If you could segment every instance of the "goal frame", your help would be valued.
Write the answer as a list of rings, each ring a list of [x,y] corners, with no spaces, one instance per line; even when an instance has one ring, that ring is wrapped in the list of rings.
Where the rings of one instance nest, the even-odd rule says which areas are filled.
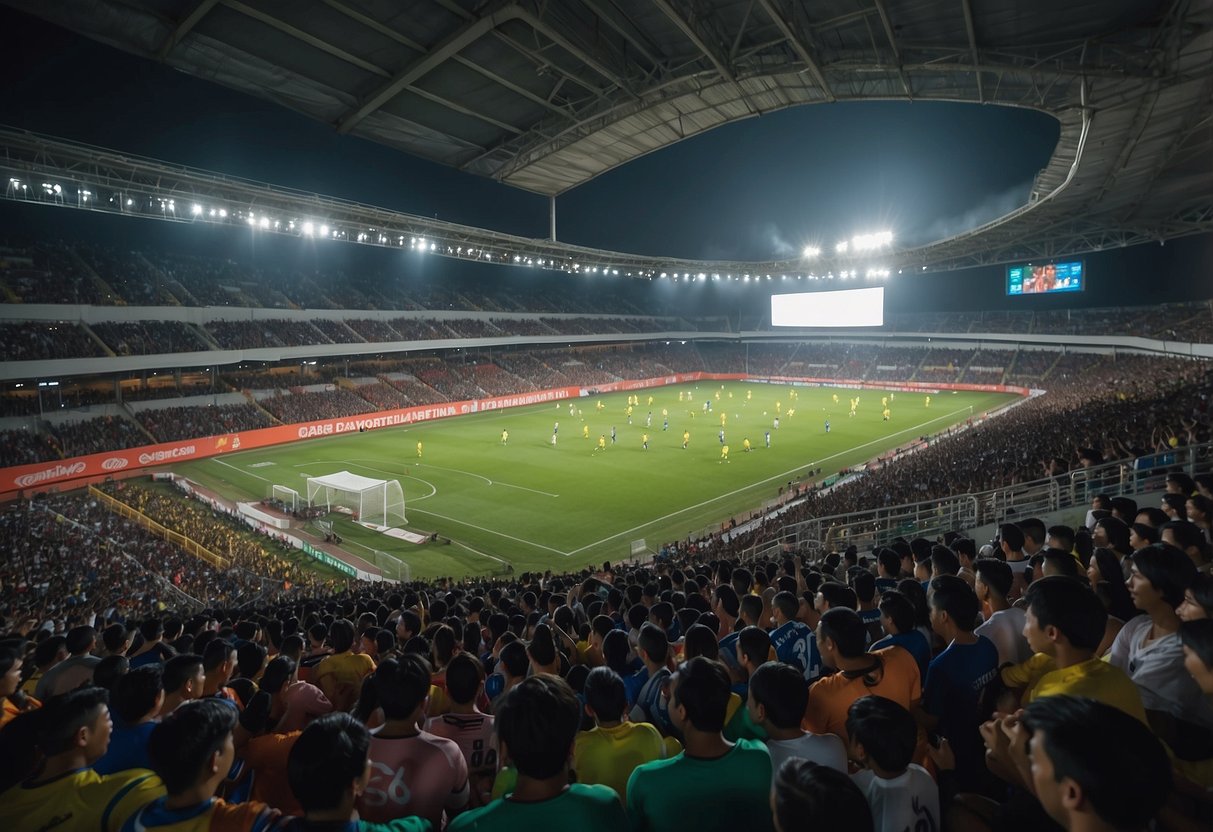
[[[332,511],[334,506],[344,507],[356,512],[356,519],[390,528],[395,520],[399,526],[407,522],[405,501],[402,487],[398,480],[381,480],[363,477],[343,471],[331,474],[307,478],[307,504],[312,507],[323,506],[328,511]]]

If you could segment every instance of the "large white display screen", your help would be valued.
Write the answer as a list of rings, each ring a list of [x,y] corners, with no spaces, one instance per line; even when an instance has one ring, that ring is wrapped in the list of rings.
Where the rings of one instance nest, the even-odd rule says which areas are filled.
[[[857,327],[882,326],[884,322],[884,287],[834,291],[771,295],[771,326],[806,327]]]

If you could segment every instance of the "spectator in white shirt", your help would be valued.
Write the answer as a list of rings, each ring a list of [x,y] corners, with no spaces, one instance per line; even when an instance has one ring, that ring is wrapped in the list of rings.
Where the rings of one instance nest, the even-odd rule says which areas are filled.
[[[864,769],[854,775],[853,779],[868,800],[877,832],[900,832],[907,829],[940,829],[939,789],[931,775],[921,766],[911,763],[917,744],[917,724],[912,714],[902,706],[886,698],[869,695],[857,699],[848,709],[847,726],[850,757]]]
[[[801,725],[807,704],[808,695],[802,672],[793,666],[778,662],[767,662],[756,668],[749,681],[747,706],[752,721],[763,728],[767,735],[766,744],[771,756],[773,782],[784,760],[794,757],[806,759],[843,773],[847,773],[847,752],[843,741],[835,734],[816,734],[802,730]]]
[[[988,637],[997,648],[999,665],[1022,663],[1032,657],[1032,652],[1023,634],[1025,619],[1024,610],[1011,606],[1008,598],[1013,582],[1012,569],[1004,562],[990,558],[976,560],[975,592],[986,613],[986,621],[975,630],[975,635]]]

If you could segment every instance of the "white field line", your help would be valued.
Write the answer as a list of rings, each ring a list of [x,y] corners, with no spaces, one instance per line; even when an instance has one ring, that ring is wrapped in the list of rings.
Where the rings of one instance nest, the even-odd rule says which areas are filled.
[[[211,461],[229,468],[243,474],[254,477],[270,484],[280,484],[245,469],[232,465],[225,461],[217,457],[212,457]]]
[[[915,426],[847,449],[841,452],[808,463],[701,502],[678,510],[568,552],[565,556],[571,556],[604,543],[630,534],[653,525],[733,496],[763,484],[781,479],[803,469],[850,453],[870,445],[886,442],[891,438],[916,431],[935,422],[950,418],[971,408],[964,407]]]
[[[473,472],[464,471],[460,469],[455,469],[421,463],[417,463],[418,467],[422,467],[462,474],[482,480],[490,486],[495,485],[526,491],[537,494],[554,498],[560,497],[559,495],[518,485],[493,480]]]
[[[490,534],[541,549],[567,557],[573,553],[567,553],[551,547],[532,541],[516,537],[497,530],[487,528],[434,512],[421,509],[413,509],[414,511],[445,520]]]

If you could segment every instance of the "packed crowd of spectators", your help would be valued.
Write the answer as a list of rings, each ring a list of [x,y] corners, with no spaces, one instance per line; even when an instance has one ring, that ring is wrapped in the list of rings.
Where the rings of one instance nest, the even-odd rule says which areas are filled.
[[[120,298],[128,305],[147,306],[175,305],[176,300],[170,288],[166,286],[162,275],[142,257],[134,252],[122,251],[106,246],[93,244],[76,246],[76,251],[84,263]]]
[[[493,363],[485,361],[472,366],[473,379],[477,387],[492,396],[502,396],[541,389],[532,382],[514,375]]]
[[[416,375],[423,382],[445,396],[450,401],[470,400],[484,397],[485,392],[478,387],[469,368],[453,364],[442,366],[432,364],[418,369]]]
[[[68,457],[77,456],[109,450],[119,450],[149,444],[148,438],[133,421],[118,415],[106,415],[85,419],[65,422],[50,426],[50,431],[63,456]]]
[[[271,426],[272,422],[262,410],[251,404],[235,404],[172,407],[139,411],[136,416],[145,429],[161,442],[166,442],[198,438],[258,429]]]
[[[106,295],[86,269],[70,255],[65,244],[60,241],[36,241],[16,238],[0,238],[0,290],[11,300],[28,304],[38,303],[57,304],[114,304],[118,299]]]
[[[92,324],[89,328],[117,355],[147,355],[178,352],[191,352],[209,349],[208,345],[198,337],[189,325],[181,322],[157,321],[133,321],[129,322],[104,322]]]
[[[527,352],[516,351],[496,356],[495,362],[519,378],[527,380],[539,389],[553,389],[570,385],[572,380],[557,369],[547,358],[548,353],[543,355]]]
[[[105,350],[78,325],[64,322],[27,322],[0,324],[0,347],[7,361],[18,361],[83,357],[99,357],[105,355]]]
[[[103,490],[115,499],[136,510],[165,527],[181,534],[228,562],[227,569],[242,570],[252,576],[268,580],[276,588],[303,585],[317,581],[316,574],[284,556],[291,550],[283,542],[256,532],[230,514],[218,510],[198,500],[164,492],[139,481],[130,480],[104,484]]]
[[[938,540],[899,538],[874,551],[789,551],[741,563],[707,546],[671,545],[651,565],[611,565],[571,573],[386,585],[308,586],[187,605],[148,569],[120,569],[111,545],[144,552],[139,531],[96,517],[97,505],[60,497],[52,507],[84,525],[62,524],[40,509],[21,505],[0,510],[0,530],[19,543],[13,561],[0,564],[1,767],[0,827],[50,829],[68,806],[76,822],[112,829],[146,829],[201,820],[213,828],[419,832],[550,828],[785,832],[820,828],[888,832],[906,830],[1206,829],[1213,809],[1213,580],[1208,539],[1188,520],[1169,521],[1124,499],[1093,508],[1091,529],[1005,521],[988,547],[954,532]],[[222,522],[134,485],[116,494],[186,527]],[[1167,486],[1191,503],[1208,495],[1178,477]]]
[[[441,403],[448,400],[440,392],[420,381],[410,374],[397,372],[384,375],[383,380],[404,395],[409,406],[415,406]]]
[[[272,396],[260,400],[259,404],[280,421],[287,424],[343,417],[373,412],[377,409],[366,400],[349,390],[337,388],[331,391],[319,392],[293,392],[285,395],[278,391]]]
[[[294,321],[277,319],[251,321],[211,321],[204,326],[206,330],[223,349],[251,349],[273,347],[301,346],[328,343],[324,335],[307,321]]]
[[[349,319],[343,322],[367,342],[393,342],[403,340],[402,336],[385,321],[374,319]]]
[[[361,383],[352,389],[356,394],[374,406],[378,410],[385,410],[409,407],[410,401],[406,395],[391,385],[381,381],[377,381],[369,383]]]
[[[1060,356],[1057,352],[1050,350],[1022,350],[1015,351],[1013,360],[1006,372],[1005,381],[1010,384],[1037,384],[1047,375]]]
[[[332,343],[358,343],[362,341],[343,321],[319,318],[314,318],[309,322],[318,330]]]
[[[6,467],[31,464],[61,457],[58,447],[50,437],[42,435],[29,429],[11,429],[9,430],[0,430],[0,467]]]

